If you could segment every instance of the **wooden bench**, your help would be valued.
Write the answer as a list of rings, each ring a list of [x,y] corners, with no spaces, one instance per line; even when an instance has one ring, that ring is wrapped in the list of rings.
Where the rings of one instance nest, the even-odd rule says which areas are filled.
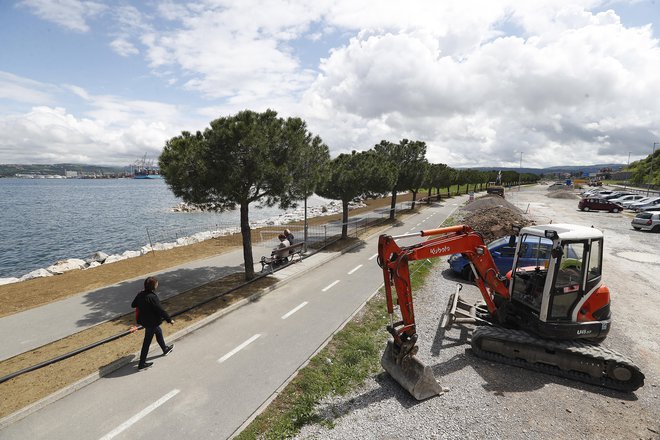
[[[283,248],[274,249],[270,256],[271,257],[262,256],[260,262],[262,266],[261,273],[268,267],[272,273],[275,267],[279,267],[295,261],[295,257],[297,256],[299,261],[303,260],[303,255],[305,242],[298,242],[300,243],[295,243]],[[288,251],[288,258],[285,260],[279,259],[275,256],[286,251]]]

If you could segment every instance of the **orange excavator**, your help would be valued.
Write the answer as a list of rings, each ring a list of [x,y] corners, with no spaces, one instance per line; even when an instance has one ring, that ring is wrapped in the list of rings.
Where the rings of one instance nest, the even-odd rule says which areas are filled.
[[[517,242],[512,270],[505,275],[499,272],[481,235],[468,226],[461,225],[396,236],[380,235],[378,247],[378,263],[383,271],[386,299],[390,322],[386,329],[392,336],[381,359],[382,367],[416,399],[422,400],[442,393],[442,389],[434,377],[431,369],[416,358],[418,333],[416,327],[409,267],[409,262],[460,253],[469,261],[483,301],[471,305],[460,297],[461,284],[450,297],[441,325],[447,330],[454,324],[469,324],[475,326],[471,336],[471,349],[478,357],[631,393],[644,384],[644,374],[627,357],[599,345],[608,334],[611,324],[609,289],[602,283],[603,233],[595,228],[566,224],[547,224],[515,229],[511,242]],[[535,246],[538,255],[534,266],[518,267],[518,256],[522,246]],[[401,246],[396,241],[413,237],[431,237],[416,244]],[[394,303],[400,308],[401,320],[394,320]],[[547,241],[552,240],[552,246],[548,250]],[[396,291],[396,299],[393,295],[392,285]]]

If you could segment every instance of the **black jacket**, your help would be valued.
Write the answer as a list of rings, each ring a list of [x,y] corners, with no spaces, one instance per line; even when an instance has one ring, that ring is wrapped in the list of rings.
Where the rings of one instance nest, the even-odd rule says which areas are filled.
[[[142,291],[137,294],[131,305],[131,306],[138,309],[137,318],[137,323],[145,327],[156,327],[162,323],[163,319],[171,323],[171,317],[163,308],[157,295],[153,292]]]

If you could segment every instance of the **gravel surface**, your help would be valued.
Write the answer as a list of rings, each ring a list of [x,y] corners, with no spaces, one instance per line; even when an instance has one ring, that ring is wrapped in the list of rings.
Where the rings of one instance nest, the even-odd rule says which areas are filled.
[[[481,296],[476,287],[453,277],[444,258],[437,262],[437,275],[429,277],[425,286],[416,292],[415,309],[419,336],[419,358],[433,369],[436,379],[449,390],[444,395],[418,402],[383,372],[368,380],[364,386],[348,396],[330,398],[318,407],[327,423],[305,427],[297,438],[304,439],[554,439],[660,439],[660,325],[656,316],[660,310],[660,298],[655,275],[660,264],[657,252],[660,234],[643,234],[630,228],[630,214],[584,213],[577,211],[577,199],[548,199],[544,186],[507,194],[507,200],[527,212],[529,217],[538,223],[563,222],[594,225],[606,233],[605,282],[612,290],[613,328],[603,345],[631,357],[646,375],[645,385],[633,394],[622,393],[475,358],[469,349],[470,327],[454,327],[446,332],[438,326],[447,301],[459,281],[463,284],[462,297],[476,301]]]

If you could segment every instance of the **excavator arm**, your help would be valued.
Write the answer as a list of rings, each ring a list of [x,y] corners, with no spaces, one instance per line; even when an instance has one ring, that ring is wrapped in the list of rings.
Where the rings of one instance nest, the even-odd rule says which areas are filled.
[[[421,260],[460,253],[472,263],[478,275],[475,280],[491,315],[496,317],[497,309],[492,297],[497,294],[505,299],[510,297],[505,277],[500,274],[482,237],[466,224],[449,227],[421,231],[417,233],[397,236],[380,235],[378,247],[378,261],[383,273],[387,306],[390,322],[388,329],[394,339],[394,343],[404,356],[413,350],[417,338],[409,267],[409,261]],[[433,237],[420,243],[401,247],[395,240],[414,236]],[[392,292],[392,284],[395,288],[397,302],[401,312],[402,320],[397,322],[393,321],[394,307],[394,298]]]

